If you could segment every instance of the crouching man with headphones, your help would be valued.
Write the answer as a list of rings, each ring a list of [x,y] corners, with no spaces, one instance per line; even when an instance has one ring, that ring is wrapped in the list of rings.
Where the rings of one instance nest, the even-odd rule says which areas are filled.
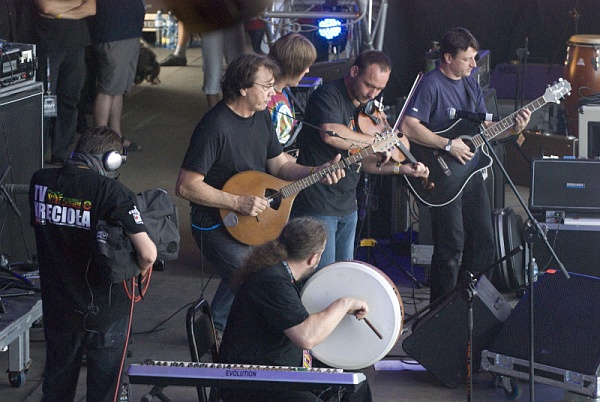
[[[148,235],[136,202],[135,194],[115,179],[117,170],[125,160],[122,139],[115,131],[107,127],[95,127],[81,135],[74,152],[62,168],[42,169],[34,174],[30,184],[29,197],[31,216],[30,222],[35,232],[42,295],[45,339],[47,347],[43,387],[44,401],[74,401],[83,352],[87,353],[87,401],[115,401],[127,344],[134,297],[134,280],[112,283],[109,276],[96,265],[93,246],[96,241],[96,227],[99,220],[122,226],[134,249],[140,274],[144,277],[158,256],[155,245]]]

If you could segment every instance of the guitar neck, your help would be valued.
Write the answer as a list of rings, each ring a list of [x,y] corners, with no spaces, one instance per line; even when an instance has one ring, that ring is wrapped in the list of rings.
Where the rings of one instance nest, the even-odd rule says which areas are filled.
[[[489,141],[503,132],[513,125],[515,121],[514,119],[518,111],[513,113],[505,118],[501,120],[496,124],[488,128],[481,133],[476,135],[471,138],[471,142],[477,147],[481,146],[485,143],[484,138]],[[545,105],[547,102],[543,96],[542,96],[525,106],[524,108],[532,112],[536,111]]]
[[[371,146],[369,146],[345,158],[334,164],[328,166],[306,177],[281,188],[280,192],[283,198],[286,198],[295,194],[306,188],[323,180],[327,175],[335,172],[336,170],[343,169],[361,161],[361,160],[375,152]]]

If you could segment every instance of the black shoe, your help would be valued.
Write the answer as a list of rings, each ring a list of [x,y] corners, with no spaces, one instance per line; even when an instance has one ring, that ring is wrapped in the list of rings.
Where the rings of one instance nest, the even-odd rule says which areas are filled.
[[[178,56],[174,54],[171,54],[159,63],[162,66],[186,66],[187,64],[187,59],[186,57]]]

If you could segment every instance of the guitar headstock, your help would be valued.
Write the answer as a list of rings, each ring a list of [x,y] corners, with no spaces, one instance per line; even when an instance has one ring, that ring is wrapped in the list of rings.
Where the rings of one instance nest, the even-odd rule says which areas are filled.
[[[371,146],[374,152],[378,153],[379,152],[383,152],[390,151],[399,141],[399,136],[395,133],[390,132],[386,132],[377,136]]]
[[[560,78],[558,83],[554,84],[553,86],[549,86],[544,93],[543,97],[546,102],[560,103],[560,99],[571,92],[571,86],[569,82],[561,78]]]

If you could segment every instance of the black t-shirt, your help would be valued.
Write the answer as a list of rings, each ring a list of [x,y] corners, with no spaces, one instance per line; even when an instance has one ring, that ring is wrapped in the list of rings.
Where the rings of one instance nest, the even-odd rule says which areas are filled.
[[[136,195],[118,181],[104,177],[89,169],[68,165],[59,169],[43,169],[36,172],[31,181],[29,199],[31,210],[30,222],[35,232],[40,273],[45,326],[63,330],[89,329],[102,331],[113,321],[126,315],[130,303],[121,284],[111,285],[109,279],[102,277],[90,259],[97,221],[101,219],[120,224],[130,233],[147,232],[136,205]]]
[[[352,166],[350,169],[346,169],[346,176],[336,184],[328,186],[320,183],[310,186],[298,194],[294,204],[294,211],[301,213],[309,213],[334,216],[343,216],[353,212],[357,209],[356,196],[356,188],[361,175],[356,172],[356,166]],[[305,113],[307,123],[318,127],[325,123],[338,123],[355,130],[354,114],[356,109],[346,89],[343,79],[339,79],[331,83],[321,86],[310,96]],[[298,136],[297,142],[299,147],[298,163],[307,166],[316,166],[327,162],[339,153],[344,157],[348,156],[347,151],[336,148],[326,144],[322,141],[318,130],[305,124]]]
[[[67,51],[81,49],[91,44],[91,40],[86,19],[57,19],[43,18],[35,13],[33,25],[34,35],[34,40],[42,54],[49,52]]]
[[[258,112],[247,118],[242,117],[235,113],[223,102],[219,102],[216,106],[206,113],[196,127],[193,134],[181,167],[186,170],[204,174],[204,182],[217,189],[221,189],[228,179],[238,173],[251,170],[265,172],[267,160],[276,157],[283,152],[269,114],[266,110]],[[196,204],[191,203],[192,207],[202,207]]]
[[[283,331],[304,322],[309,315],[301,301],[299,289],[291,280],[290,276],[283,264],[279,264],[262,270],[244,284],[237,293],[231,309],[221,345],[219,355],[221,362],[228,363],[270,365],[301,367],[302,363],[303,350],[292,343]]]

